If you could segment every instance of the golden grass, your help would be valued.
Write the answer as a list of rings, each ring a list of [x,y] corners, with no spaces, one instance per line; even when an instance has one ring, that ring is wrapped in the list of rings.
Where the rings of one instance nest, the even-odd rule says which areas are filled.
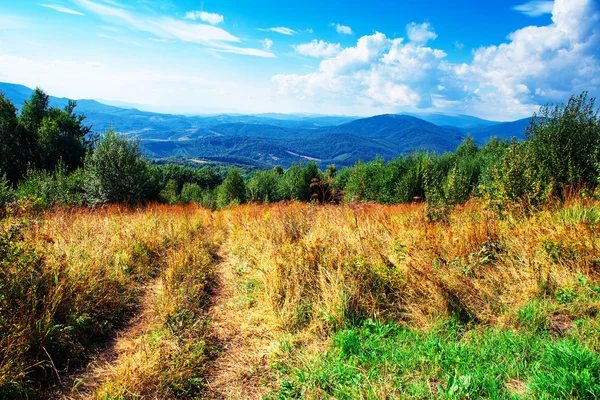
[[[318,354],[331,333],[368,318],[399,323],[423,331],[452,316],[471,326],[518,326],[522,321],[518,315],[531,301],[543,301],[545,296],[577,296],[587,290],[582,282],[597,285],[600,269],[599,203],[591,200],[574,200],[562,205],[552,205],[531,215],[509,215],[501,219],[474,200],[453,209],[447,222],[427,222],[423,204],[389,205],[362,204],[328,205],[293,203],[241,206],[214,212],[194,207],[151,206],[137,210],[115,207],[98,210],[57,211],[31,221],[4,220],[1,225],[15,261],[3,271],[4,286],[8,282],[17,302],[0,299],[1,305],[11,310],[0,323],[0,344],[0,388],[20,384],[26,379],[56,382],[50,357],[61,374],[86,365],[80,361],[95,340],[105,337],[142,303],[138,317],[125,326],[112,358],[96,363],[79,385],[67,395],[101,398],[186,398],[202,393],[210,397],[257,398],[275,383],[269,367],[272,362],[302,363],[309,359],[285,350],[303,343],[305,354]],[[594,313],[600,305],[584,296],[567,307],[553,302],[551,313],[572,317]],[[23,238],[7,239],[11,224],[22,223]]]
[[[558,207],[552,206],[531,216],[513,217],[501,220],[474,201],[453,209],[448,223],[430,223],[424,218],[424,205],[359,205],[319,206],[298,203],[240,207],[222,212],[229,232],[229,249],[243,261],[244,278],[255,286],[254,301],[261,304],[278,317],[280,324],[293,332],[304,330],[326,334],[355,320],[368,317],[402,322],[414,327],[427,328],[440,318],[456,313],[465,320],[487,324],[508,323],[515,312],[542,292],[577,284],[581,276],[595,282],[599,271],[598,230],[582,217],[575,214],[570,222],[560,216],[574,208],[595,209],[598,203],[579,201]]]
[[[130,209],[115,207],[91,211],[85,210],[58,211],[33,220],[21,219],[6,219],[2,221],[2,265],[1,276],[2,287],[0,325],[0,388],[8,393],[18,393],[26,380],[60,383],[60,375],[84,366],[80,361],[85,358],[87,347],[106,336],[123,321],[138,303],[143,284],[158,273],[169,250],[188,241],[202,226],[209,213],[196,207],[175,207],[151,206],[142,209]]]

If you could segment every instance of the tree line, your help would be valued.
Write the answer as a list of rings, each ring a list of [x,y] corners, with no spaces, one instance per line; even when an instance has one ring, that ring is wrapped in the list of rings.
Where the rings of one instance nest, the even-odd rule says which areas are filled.
[[[546,105],[533,115],[523,141],[503,141],[493,138],[482,147],[468,135],[455,151],[442,154],[419,151],[386,162],[381,157],[338,170],[334,164],[322,171],[315,162],[257,171],[245,178],[239,169],[231,168],[225,177],[211,167],[193,168],[176,165],[154,165],[143,155],[138,142],[110,129],[102,136],[92,134],[92,127],[84,125],[85,116],[75,114],[76,103],[71,100],[65,108],[49,107],[49,97],[37,88],[19,111],[0,93],[0,207],[16,203],[42,208],[57,205],[99,205],[111,203],[136,203],[154,201],[169,203],[197,203],[206,207],[217,208],[249,202],[265,203],[291,200],[325,202],[363,202],[396,203],[425,201],[430,219],[444,218],[449,207],[464,202],[474,196],[481,198],[499,212],[511,206],[531,207],[575,193],[592,196],[598,195],[597,187],[600,176],[600,118],[593,99],[585,93],[570,98],[566,104]]]

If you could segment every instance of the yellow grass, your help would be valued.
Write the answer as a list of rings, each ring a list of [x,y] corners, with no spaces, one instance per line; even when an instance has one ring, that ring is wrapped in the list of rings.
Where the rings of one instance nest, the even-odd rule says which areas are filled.
[[[23,290],[30,303],[23,303],[6,325],[16,327],[11,335],[0,337],[0,387],[19,380],[19,374],[30,373],[30,364],[47,359],[29,351],[53,343],[47,352],[58,359],[64,349],[48,339],[64,326],[75,326],[101,337],[125,320],[142,298],[144,306],[126,327],[112,358],[92,365],[66,396],[90,396],[98,398],[153,398],[192,397],[200,393],[216,398],[215,392],[229,397],[239,388],[247,388],[246,398],[257,398],[273,383],[270,362],[302,362],[281,349],[288,343],[304,342],[307,353],[319,353],[322,341],[333,332],[366,318],[395,322],[423,331],[453,314],[466,323],[500,327],[519,326],[518,312],[532,301],[561,290],[584,291],[581,281],[597,284],[600,262],[597,213],[599,202],[576,199],[563,205],[552,205],[531,215],[514,215],[500,219],[475,200],[453,209],[447,223],[427,222],[423,205],[322,205],[295,203],[241,206],[214,212],[192,207],[151,206],[138,210],[112,208],[94,211],[54,212],[26,224],[23,243],[43,258],[36,273],[44,293]],[[553,313],[575,317],[598,310],[599,304],[584,301],[568,307],[554,306]],[[74,361],[84,354],[88,341],[66,335],[66,339],[77,343],[68,351]],[[47,362],[34,379],[56,380]],[[18,271],[12,271],[12,279],[28,279]],[[65,377],[65,364],[54,360]],[[4,221],[4,230],[16,221]]]

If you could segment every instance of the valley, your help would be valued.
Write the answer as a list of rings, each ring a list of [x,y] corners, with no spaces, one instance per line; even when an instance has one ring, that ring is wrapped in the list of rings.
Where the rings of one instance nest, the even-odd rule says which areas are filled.
[[[529,118],[507,123],[494,122],[464,115],[427,114],[419,115],[381,115],[367,118],[336,116],[315,116],[278,114],[189,116],[154,113],[116,107],[89,100],[77,100],[77,112],[86,116],[86,123],[91,125],[94,132],[102,133],[111,126],[130,137],[138,138],[147,156],[154,159],[182,158],[187,159],[200,158],[217,163],[227,163],[257,168],[288,167],[292,164],[315,160],[322,168],[332,163],[342,167],[353,165],[360,160],[369,161],[378,155],[387,160],[419,150],[441,153],[455,150],[466,135],[471,135],[480,146],[493,137],[510,140],[512,136],[523,140],[525,128],[529,126]],[[31,96],[32,90],[24,86],[0,83],[0,90],[18,107]],[[63,107],[68,103],[68,99],[51,97],[50,105]]]

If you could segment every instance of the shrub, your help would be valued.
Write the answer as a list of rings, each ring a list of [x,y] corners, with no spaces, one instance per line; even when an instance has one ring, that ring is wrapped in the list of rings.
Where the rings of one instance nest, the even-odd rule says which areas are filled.
[[[16,197],[21,203],[26,203],[35,209],[39,210],[56,206],[75,205],[83,205],[84,188],[86,177],[84,171],[79,169],[69,174],[60,160],[54,173],[43,170],[34,170],[29,172],[24,180],[18,186],[16,190]]]
[[[572,187],[584,185],[593,185],[597,184],[598,172],[597,158],[600,145],[600,120],[598,112],[594,105],[594,97],[588,100],[586,91],[578,96],[572,96],[566,105],[544,106],[534,115],[526,132],[527,140],[531,154],[531,166],[540,169],[547,178],[553,182],[555,194],[562,195]]]
[[[187,183],[183,185],[180,196],[180,201],[183,203],[193,203],[202,204],[202,199],[203,191],[201,187],[197,184],[193,183]]]
[[[513,140],[506,150],[503,156],[495,163],[489,166],[485,173],[488,185],[480,187],[483,196],[495,209],[503,209],[512,204],[518,204],[525,207],[533,206],[549,200],[552,188],[552,182],[548,180],[544,173],[537,168],[533,157],[526,142],[517,142]]]
[[[277,189],[279,182],[280,176],[275,170],[269,170],[267,171],[257,171],[248,182],[248,188],[249,200],[255,202],[275,202],[281,200]]]
[[[174,179],[170,179],[166,184],[164,188],[159,195],[159,201],[172,205],[178,203],[179,199],[177,183]]]
[[[13,191],[7,179],[6,180],[6,175],[1,174],[0,170],[0,219],[5,215],[6,209],[7,204],[11,202],[14,196]]]
[[[124,135],[117,134],[113,129],[109,129],[98,143],[96,148],[86,157],[85,168],[88,175],[88,180],[86,184],[86,199],[91,206],[117,202],[132,203],[138,203],[147,199],[150,187],[149,180],[150,176],[148,163],[142,155],[138,141],[130,140]]]
[[[246,202],[246,186],[238,168],[232,168],[223,183],[217,189],[217,198],[216,202],[218,207],[225,207],[234,204],[240,204]]]

